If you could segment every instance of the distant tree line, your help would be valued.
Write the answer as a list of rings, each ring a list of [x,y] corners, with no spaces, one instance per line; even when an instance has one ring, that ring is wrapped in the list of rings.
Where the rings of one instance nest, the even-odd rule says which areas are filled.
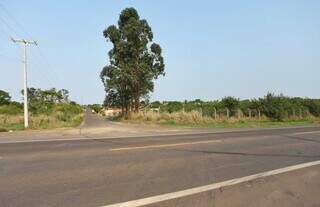
[[[50,103],[68,103],[69,101],[69,91],[65,89],[57,90],[56,88],[52,88],[47,90],[45,90],[38,88],[39,89],[33,88],[28,88],[28,101],[31,102]],[[24,93],[23,90],[21,91],[22,95]]]
[[[41,113],[49,114],[53,112],[59,106],[59,110],[64,111],[70,111],[75,110],[74,113],[80,113],[81,107],[74,102],[69,100],[69,91],[65,89],[58,90],[54,88],[49,89],[45,90],[38,88],[39,89],[33,88],[28,88],[28,101],[29,111],[33,114],[43,114]],[[0,113],[7,114],[17,114],[23,112],[23,104],[19,102],[13,101],[12,102],[11,97],[7,91],[0,90]],[[21,93],[23,94],[24,92],[22,89]],[[77,107],[71,107],[75,105]]]
[[[265,97],[256,99],[241,100],[233,97],[226,97],[221,100],[215,101],[203,101],[199,99],[192,101],[185,101],[181,102],[177,101],[167,101],[161,102],[157,101],[153,102],[146,106],[146,109],[151,110],[170,113],[183,111],[185,112],[198,111],[205,116],[215,117],[220,115],[231,117],[243,116],[250,117],[257,117],[264,116],[276,120],[284,120],[292,117],[303,118],[301,117],[311,116],[320,117],[320,99],[314,99],[294,97],[289,97],[282,95],[275,95],[269,92]]]
[[[47,90],[32,88],[27,88],[28,92],[29,120],[29,127],[35,129],[77,126],[82,122],[83,118],[83,109],[80,105],[75,102],[69,100],[69,91],[64,89],[58,90],[54,88],[48,89]],[[21,102],[12,101],[9,93],[0,89],[0,131],[6,131],[11,130],[24,129],[23,118],[23,103]]]
[[[69,99],[69,91],[65,89],[57,90],[56,88],[46,89],[46,90],[38,88],[28,88],[28,97],[29,111],[32,113],[51,113],[52,110],[55,105],[64,103],[67,104],[69,103],[76,104],[75,102],[70,102]],[[23,90],[21,92],[23,95]]]

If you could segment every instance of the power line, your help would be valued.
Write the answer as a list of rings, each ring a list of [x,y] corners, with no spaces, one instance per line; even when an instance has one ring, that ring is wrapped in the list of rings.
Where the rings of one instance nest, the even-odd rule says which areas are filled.
[[[8,17],[10,17],[17,26],[21,28],[19,29],[24,31],[22,33],[26,34],[27,37],[31,37],[31,36],[24,28],[10,13],[0,2],[0,9],[4,10]],[[5,20],[3,16],[2,18],[0,15],[0,20],[6,28],[12,32],[15,36],[21,36],[19,30],[9,24],[10,21]],[[46,76],[41,69],[39,69],[37,75],[38,73],[41,77],[45,77],[45,82],[50,83],[53,87],[54,85],[51,80],[51,79]],[[15,60],[15,61],[19,59],[17,59],[6,56],[8,55],[0,54],[0,56],[6,58],[6,59]],[[8,37],[8,40],[13,35],[9,34],[3,27],[4,34]],[[33,62],[39,67],[37,68],[41,68],[39,64],[41,61],[38,60],[42,58],[37,59],[38,61]],[[21,39],[20,43],[22,41]],[[28,125],[27,121],[26,122]],[[35,57],[37,57],[36,55]]]
[[[50,75],[49,76],[42,70],[40,69],[42,68],[39,63],[39,61],[30,62],[32,61],[29,62],[35,67],[33,67],[36,71],[37,69],[37,74],[41,76],[41,77],[45,79],[45,81],[51,85],[53,88],[55,85],[49,77]],[[32,56],[35,57],[37,56]],[[32,54],[34,54],[33,52]]]
[[[62,83],[62,82],[59,77],[56,73],[54,67],[52,67],[52,66],[48,60],[46,56],[42,50],[38,45],[36,48],[39,50],[37,50],[40,57],[40,58],[49,70],[53,75],[52,77],[54,77],[57,81],[58,82]]]
[[[16,61],[20,61],[19,60],[18,58],[11,57],[6,55],[2,53],[0,53],[0,57],[2,57],[8,60],[16,62]]]
[[[0,28],[3,33],[0,33],[0,36],[1,34],[4,38],[8,38],[8,40],[11,36],[4,28],[0,27]]]
[[[16,25],[20,27],[27,36],[29,38],[31,38],[31,36],[25,29],[22,25],[23,24],[20,24],[12,14],[8,11],[4,5],[0,3],[0,8],[2,8],[2,9],[7,15],[7,16],[13,20],[13,23],[14,21]],[[10,25],[7,26],[10,27]]]
[[[14,35],[18,36],[18,32],[3,19],[4,18],[0,16],[0,21],[10,30],[14,33]],[[9,34],[5,32],[6,34],[10,36]]]
[[[38,61],[43,63],[51,74],[50,76],[55,79],[55,82],[62,82],[52,66],[49,62],[47,58],[44,53],[39,46],[39,45],[36,46],[38,54],[34,57],[39,56],[39,59],[37,58]],[[30,33],[26,30],[22,24],[20,24],[18,20],[14,17],[4,5],[0,3],[0,8],[6,13],[8,17],[12,19],[12,20],[20,29],[25,35],[23,36],[26,36],[31,39],[34,39]],[[18,32],[12,27],[2,19],[5,25],[17,35]]]

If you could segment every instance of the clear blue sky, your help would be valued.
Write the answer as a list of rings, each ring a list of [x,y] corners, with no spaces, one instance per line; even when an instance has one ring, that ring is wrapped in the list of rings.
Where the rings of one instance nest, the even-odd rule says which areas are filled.
[[[19,92],[22,86],[22,71],[20,61],[21,49],[8,40],[8,36],[21,37],[30,36],[39,42],[42,53],[35,48],[29,47],[29,86],[45,88],[53,87],[70,89],[72,99],[86,103],[103,102],[104,92],[99,76],[102,67],[107,64],[107,51],[112,47],[103,39],[102,32],[108,25],[115,24],[122,9],[133,6],[137,9],[141,17],[147,19],[154,32],[154,40],[163,47],[167,75],[156,82],[155,90],[152,96],[152,100],[180,100],[200,98],[205,100],[218,99],[228,95],[243,98],[251,98],[265,95],[268,91],[293,96],[320,98],[320,0],[270,0],[266,1],[254,0],[215,1],[211,0],[188,1],[110,0],[79,0],[61,1],[49,0],[45,1],[35,0],[22,1],[18,0],[0,0],[1,4],[10,12],[8,16],[0,6],[0,88],[9,91],[15,100],[22,100]]]

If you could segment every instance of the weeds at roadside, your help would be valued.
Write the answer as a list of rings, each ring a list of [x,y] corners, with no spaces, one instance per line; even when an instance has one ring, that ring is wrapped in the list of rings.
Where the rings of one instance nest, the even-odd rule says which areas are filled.
[[[36,114],[31,113],[29,117],[29,129],[45,129],[58,128],[75,127],[81,124],[83,120],[83,112],[81,106],[74,106],[65,104],[61,104],[54,107],[51,113],[47,114],[44,113]],[[11,130],[15,131],[24,129],[24,118],[22,113],[9,113],[5,114],[0,114],[0,132]]]
[[[182,112],[168,113],[146,112],[140,112],[138,113],[131,113],[126,117],[118,120],[129,123],[138,123],[157,124],[169,126],[183,127],[206,128],[254,128],[267,127],[296,126],[303,125],[320,123],[320,120],[312,116],[301,119],[296,117],[296,118],[289,119],[281,121],[273,120],[266,117],[255,118],[243,117],[242,118],[230,117],[231,118],[222,117],[215,119],[213,117],[203,116],[198,112]]]

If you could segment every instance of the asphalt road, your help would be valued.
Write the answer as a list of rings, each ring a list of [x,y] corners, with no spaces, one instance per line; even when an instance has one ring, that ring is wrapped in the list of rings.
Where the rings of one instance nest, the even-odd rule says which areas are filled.
[[[270,129],[250,131],[161,136],[128,138],[98,139],[58,141],[19,143],[0,143],[0,207],[31,206],[89,206],[96,207],[148,197],[182,190],[218,182],[306,162],[320,160],[320,127],[299,127],[301,128]],[[213,203],[202,198],[201,203]],[[193,203],[189,206],[198,206]]]

